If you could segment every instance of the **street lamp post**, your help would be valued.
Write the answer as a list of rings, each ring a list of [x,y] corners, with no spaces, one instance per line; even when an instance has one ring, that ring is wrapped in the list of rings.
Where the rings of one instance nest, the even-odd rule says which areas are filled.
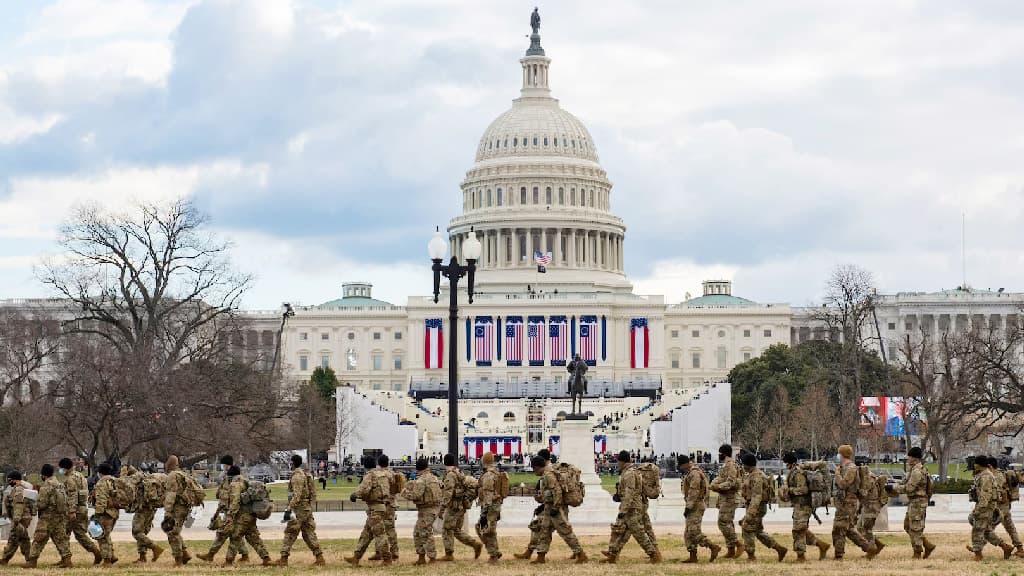
[[[463,245],[463,255],[466,259],[465,266],[459,263],[453,250],[448,265],[441,264],[447,251],[447,244],[438,229],[427,246],[433,265],[433,299],[437,304],[440,290],[440,279],[442,275],[449,279],[449,304],[448,403],[449,420],[448,429],[448,452],[457,457],[459,453],[458,378],[457,324],[458,320],[458,280],[467,275],[467,292],[469,304],[473,303],[474,279],[476,268],[476,262],[481,253],[481,245],[472,229]]]

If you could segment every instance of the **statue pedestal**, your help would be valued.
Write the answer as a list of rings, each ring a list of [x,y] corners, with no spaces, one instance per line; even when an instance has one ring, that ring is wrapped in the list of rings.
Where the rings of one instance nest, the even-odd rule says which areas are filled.
[[[681,482],[679,478],[663,478],[661,482],[662,494],[658,499],[650,501],[650,514],[653,522],[684,525],[683,511],[685,507],[684,497],[681,491]]]
[[[581,480],[586,488],[585,500],[581,506],[570,510],[571,518],[579,518],[586,523],[596,523],[605,520],[609,523],[613,522],[619,506],[612,499],[611,494],[602,487],[600,479],[595,470],[594,445],[592,424],[586,415],[574,415],[569,416],[559,424],[560,442],[560,454],[557,461],[571,464],[581,469]]]

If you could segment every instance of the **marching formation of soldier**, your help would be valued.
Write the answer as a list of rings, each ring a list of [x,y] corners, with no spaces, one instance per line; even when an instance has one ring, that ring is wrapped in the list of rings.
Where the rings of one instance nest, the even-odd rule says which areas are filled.
[[[806,562],[807,546],[817,547],[822,561],[831,548],[834,560],[843,560],[848,539],[872,559],[886,546],[872,533],[878,514],[891,496],[902,495],[908,500],[904,525],[915,559],[928,559],[936,547],[924,534],[932,487],[920,447],[908,450],[907,475],[898,483],[854,463],[852,446],[839,446],[834,473],[826,462],[799,462],[795,454],[784,454],[785,474],[778,484],[761,470],[754,454],[743,454],[738,467],[730,445],[722,445],[716,478],[710,482],[702,467],[683,454],[677,460],[684,502],[686,563],[698,563],[698,548],[708,548],[713,563],[724,548],[703,533],[701,524],[712,492],[717,493],[718,523],[728,558],[755,560],[758,541],[783,561],[789,551],[765,532],[763,521],[770,505],[777,500],[792,504],[792,546],[797,562]],[[165,464],[165,473],[143,474],[129,465],[118,480],[110,463],[97,465],[98,480],[90,493],[87,480],[68,458],[42,466],[38,491],[17,471],[9,472],[2,505],[11,530],[0,564],[7,565],[19,551],[26,558],[25,568],[35,568],[45,545],[52,540],[60,558],[59,567],[72,567],[70,535],[93,557],[94,565],[117,563],[110,536],[121,509],[130,508],[139,563],[154,562],[169,548],[176,566],[183,566],[193,558],[180,534],[193,508],[202,505],[204,492],[172,455]],[[367,472],[349,499],[366,503],[366,521],[354,552],[343,560],[357,566],[372,542],[376,552],[369,559],[387,567],[399,559],[396,523],[398,496],[416,505],[417,519],[413,537],[418,565],[455,560],[455,541],[470,547],[476,560],[485,549],[491,564],[503,558],[497,539],[503,501],[509,494],[509,476],[497,468],[494,453],[483,454],[480,478],[463,474],[451,453],[443,458],[446,472],[442,480],[431,472],[428,460],[419,458],[413,481],[390,468],[387,455],[364,459]],[[221,548],[227,546],[225,565],[248,561],[250,547],[266,566],[287,566],[291,549],[299,535],[315,557],[314,567],[326,564],[315,530],[316,483],[298,455],[292,457],[286,525],[279,560],[272,560],[256,524],[273,510],[265,485],[247,480],[229,455],[220,459],[222,476],[216,492],[217,508],[208,528],[216,534],[208,551],[196,557],[211,563]],[[589,561],[569,521],[570,509],[584,502],[579,469],[564,463],[556,464],[544,449],[530,461],[537,479],[531,537],[527,549],[515,558],[544,564],[555,532],[567,543],[576,564]],[[973,460],[975,480],[969,496],[975,507],[970,515],[971,542],[966,548],[980,561],[987,543],[1000,549],[1005,559],[1024,556],[1024,548],[1009,509],[1020,498],[1017,473],[999,470],[995,458],[979,456]],[[656,464],[636,464],[625,450],[617,458],[620,475],[613,498],[619,507],[602,563],[616,564],[624,546],[633,538],[654,565],[663,561],[649,513],[649,500],[659,496],[660,478]],[[810,518],[817,518],[817,507],[835,506],[831,543],[811,533]],[[163,508],[167,549],[149,538],[157,508]],[[476,503],[481,510],[474,526],[478,540],[465,530],[465,515]],[[434,530],[438,520],[442,525],[443,557],[436,553]],[[737,537],[735,513],[738,508],[745,509]],[[998,525],[1005,527],[1010,543],[994,533]],[[39,518],[32,536],[28,532],[34,516]],[[132,504],[125,506],[125,492],[131,492]]]

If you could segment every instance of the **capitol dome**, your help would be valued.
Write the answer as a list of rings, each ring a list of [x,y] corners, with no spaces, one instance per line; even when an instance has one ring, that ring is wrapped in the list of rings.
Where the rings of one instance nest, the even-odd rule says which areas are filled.
[[[462,245],[471,230],[482,244],[476,283],[483,289],[502,293],[546,284],[548,290],[575,291],[615,291],[632,290],[624,276],[623,247],[625,228],[622,220],[611,213],[611,183],[601,167],[593,138],[582,121],[561,107],[558,100],[551,96],[549,73],[551,61],[540,46],[539,22],[524,57],[520,59],[522,89],[510,108],[491,122],[478,142],[474,162],[462,182],[463,214],[451,220],[448,228],[453,254],[462,260]],[[546,272],[538,274],[538,262],[544,266]]]

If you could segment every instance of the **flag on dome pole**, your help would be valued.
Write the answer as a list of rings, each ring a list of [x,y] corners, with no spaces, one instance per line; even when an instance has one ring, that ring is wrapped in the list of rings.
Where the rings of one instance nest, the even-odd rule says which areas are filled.
[[[543,253],[539,251],[535,251],[534,259],[538,266],[537,273],[546,273],[546,266],[550,265],[552,258],[551,252]]]

